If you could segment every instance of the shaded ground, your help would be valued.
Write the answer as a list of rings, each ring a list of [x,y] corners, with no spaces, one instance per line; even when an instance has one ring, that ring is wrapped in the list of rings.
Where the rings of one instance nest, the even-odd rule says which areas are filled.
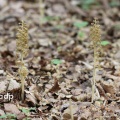
[[[25,120],[63,120],[71,120],[71,114],[73,114],[75,120],[120,120],[120,11],[120,1],[110,0],[87,0],[83,1],[67,0],[45,0],[42,4],[45,8],[40,7],[40,2],[27,0],[10,0],[12,1],[5,0],[0,2],[0,95],[5,95],[8,93],[15,97],[10,101],[7,99],[0,99],[0,119],[6,120],[10,119]],[[25,84],[25,99],[24,103],[21,103],[20,96],[20,80],[17,71],[18,68],[15,63],[16,58],[15,57],[16,35],[18,23],[24,19],[29,26],[29,56],[25,60],[29,70],[29,74]],[[97,79],[97,89],[100,94],[100,98],[96,96],[96,101],[92,104],[90,103],[91,99],[91,84],[93,73],[93,51],[91,47],[89,35],[90,26],[95,16],[99,19],[102,31],[102,40],[107,41],[102,44],[103,50],[103,55],[101,63],[100,63],[102,70],[98,72]]]

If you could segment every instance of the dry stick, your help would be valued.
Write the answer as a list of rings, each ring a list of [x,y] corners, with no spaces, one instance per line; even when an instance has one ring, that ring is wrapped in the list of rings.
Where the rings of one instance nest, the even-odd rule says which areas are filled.
[[[72,108],[72,103],[70,98],[70,108],[71,120],[74,120]]]

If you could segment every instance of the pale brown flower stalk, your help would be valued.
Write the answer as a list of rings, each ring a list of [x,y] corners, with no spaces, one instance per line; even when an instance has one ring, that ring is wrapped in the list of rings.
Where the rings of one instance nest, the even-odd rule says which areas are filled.
[[[100,26],[97,20],[98,19],[94,19],[94,20],[91,27],[90,32],[90,36],[92,43],[92,44],[94,51],[94,59],[93,63],[94,61],[93,75],[92,90],[92,101],[90,102],[93,102],[95,98],[95,94],[96,80],[96,70],[99,66],[100,64],[99,57],[100,59],[101,47],[101,31]]]
[[[44,1],[43,0],[39,0],[39,2],[40,8],[39,6],[40,10],[39,8],[40,14],[40,24],[42,27],[43,23],[43,19],[45,16]]]
[[[28,74],[28,70],[27,67],[26,67],[23,59],[28,55],[28,48],[29,50],[28,41],[28,30],[27,26],[23,20],[20,24],[19,28],[18,29],[17,37],[16,50],[16,54],[18,58],[16,62],[17,62],[17,64],[19,67],[18,72],[21,82],[21,90],[22,88],[21,96],[22,102],[24,99],[24,83],[25,85],[24,81],[25,83],[25,78],[26,78]]]

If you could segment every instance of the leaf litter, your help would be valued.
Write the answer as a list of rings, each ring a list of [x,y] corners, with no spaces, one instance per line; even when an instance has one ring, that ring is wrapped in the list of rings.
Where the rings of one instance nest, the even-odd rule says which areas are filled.
[[[119,10],[119,6],[112,7],[108,4],[114,4],[109,0],[105,0],[107,5],[110,9],[104,9],[104,5],[105,3],[98,0],[98,6],[94,6],[97,5],[92,3],[85,4],[85,2],[83,7],[82,2],[71,0],[45,0],[43,4],[44,8],[45,15],[43,17],[44,22],[41,25],[40,20],[41,19],[40,10],[41,10],[37,0],[31,1],[32,0],[18,1],[15,0],[11,1],[7,0],[0,2],[0,11],[1,9],[0,18],[0,55],[0,95],[4,95],[8,93],[13,94],[14,98],[12,101],[0,100],[0,117],[4,119],[13,119],[20,120],[24,119],[39,120],[71,120],[73,115],[73,120],[99,120],[103,119],[108,120],[120,120],[120,66],[120,56],[119,52],[120,48],[119,44],[120,42],[119,16],[120,18]],[[25,59],[28,64],[29,73],[28,77],[25,82],[25,99],[24,103],[21,103],[20,96],[20,85],[21,85],[19,77],[17,73],[17,67],[15,64],[16,32],[16,27],[21,20],[25,20],[29,25],[29,45],[30,51],[29,56]],[[97,74],[97,82],[96,86],[99,93],[100,97],[96,96],[96,101],[92,104],[90,103],[91,99],[91,86],[93,63],[93,52],[90,48],[89,32],[90,28],[90,24],[95,16],[96,17],[99,18],[102,29],[102,38],[104,41],[102,42],[104,54],[103,59],[101,63],[101,67],[103,68],[102,73]]]

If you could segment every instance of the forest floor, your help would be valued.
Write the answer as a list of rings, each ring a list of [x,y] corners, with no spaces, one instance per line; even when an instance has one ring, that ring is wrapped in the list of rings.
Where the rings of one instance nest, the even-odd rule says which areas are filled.
[[[46,0],[41,3],[34,0],[0,0],[0,120],[120,120],[120,0],[87,0],[83,1],[73,0]],[[21,82],[18,75],[15,55],[16,47],[16,36],[18,24],[21,20],[25,21],[29,27],[29,55],[24,59],[28,68],[29,73],[25,81],[25,100],[21,103]],[[101,40],[104,42],[101,42],[103,53],[102,59],[100,63],[101,70],[98,69],[96,80],[96,89],[100,95],[98,97],[95,93],[95,101],[91,104],[92,88],[91,82],[93,79],[93,50],[91,47],[91,41],[89,36],[91,23],[95,17],[98,18],[102,33]],[[84,1],[89,1],[88,3]]]

